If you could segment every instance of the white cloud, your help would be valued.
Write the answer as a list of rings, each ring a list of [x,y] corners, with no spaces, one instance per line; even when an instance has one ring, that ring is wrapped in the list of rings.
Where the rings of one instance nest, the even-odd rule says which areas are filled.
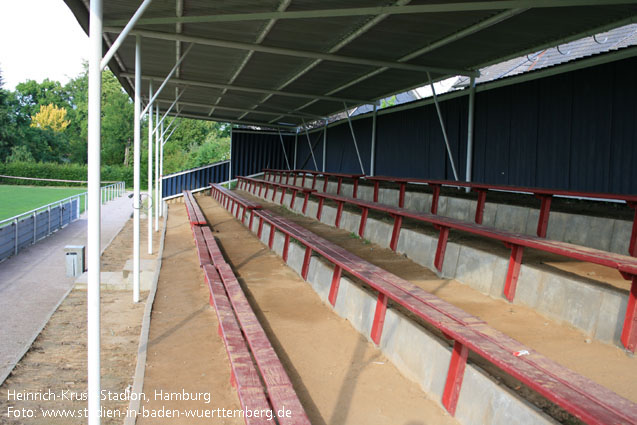
[[[31,79],[40,82],[46,78],[64,83],[78,75],[82,70],[82,61],[88,58],[88,38],[66,5],[62,0],[0,0],[0,67],[5,89],[13,90],[18,83]]]

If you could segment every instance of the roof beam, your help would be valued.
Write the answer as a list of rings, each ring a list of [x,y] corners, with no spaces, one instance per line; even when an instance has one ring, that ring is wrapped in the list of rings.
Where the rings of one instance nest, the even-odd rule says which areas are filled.
[[[398,59],[398,62],[407,61],[461,39],[477,32],[481,30],[492,26],[512,17],[516,16],[529,9],[512,9],[497,14],[493,16],[436,41],[424,47],[402,57]],[[390,68],[383,67],[362,75],[348,82],[333,89],[325,94],[331,95],[384,72]],[[303,109],[315,103],[317,100],[313,100],[295,109],[295,111]]]
[[[326,53],[335,53],[342,48],[372,28],[387,17],[389,15],[379,15],[367,20],[362,26],[361,26],[329,49]],[[280,90],[297,80],[323,61],[319,59],[316,59],[302,69],[276,88]],[[407,4],[412,0],[399,0],[395,2],[395,6],[402,6]],[[268,100],[270,96],[266,96],[262,102],[264,102]],[[279,119],[279,116],[275,121]]]
[[[237,112],[243,112],[276,116],[286,116],[300,118],[308,118],[308,117],[316,119],[324,119],[325,117],[312,114],[308,114],[288,112],[264,111],[256,109],[252,109],[238,108],[222,106],[214,105],[215,109],[232,111]],[[205,108],[211,108],[213,105],[205,103],[189,102],[180,101],[179,104],[183,106],[189,106]],[[159,99],[158,101],[165,103],[169,103],[172,101],[168,99]]]
[[[333,96],[325,96],[313,94],[264,89],[226,84],[212,83],[193,80],[188,80],[172,78],[169,83],[186,86],[193,86],[218,89],[224,89],[248,92],[277,95],[291,97],[315,99],[338,102],[341,103],[345,101],[349,103],[362,104],[372,104],[376,102],[368,99],[359,99],[345,98]],[[158,76],[142,75],[142,79],[149,80],[163,81],[164,77]],[[122,73],[121,75],[125,77],[130,77],[134,75],[130,73]]]
[[[217,47],[241,50],[252,50],[258,52],[280,55],[309,58],[374,67],[384,67],[422,73],[429,72],[439,74],[473,76],[479,76],[476,71],[438,67],[371,59],[294,49],[266,46],[258,44],[239,42],[178,34],[154,31],[140,30],[133,30],[132,33],[143,37],[173,41],[176,40]],[[118,32],[119,28],[104,28],[108,32]]]
[[[485,1],[477,2],[465,1],[449,3],[443,2],[432,4],[396,6],[365,7],[293,11],[280,11],[253,13],[223,14],[177,17],[171,16],[140,19],[139,25],[159,25],[181,23],[233,22],[267,20],[328,18],[371,15],[391,15],[425,13],[460,12],[500,10],[519,8],[531,8],[582,7],[588,6],[634,4],[634,0],[516,0],[510,1],[504,0],[502,1]],[[105,26],[120,26],[125,25],[127,21],[119,20],[106,20]]]
[[[255,52],[251,50],[247,52],[244,58],[233,74],[228,82],[230,84],[232,84],[243,70]],[[276,22],[276,19],[270,19],[263,28],[258,36],[255,41],[256,44],[261,44]],[[277,11],[281,12],[286,10],[292,0],[282,0],[279,4]],[[210,111],[209,115],[213,114],[215,107],[221,101],[222,97],[219,97]],[[222,96],[226,93],[227,90],[223,89]]]
[[[296,129],[296,126],[292,125],[270,124],[266,122],[257,122],[247,121],[235,119],[230,119],[222,117],[210,116],[204,115],[202,116],[194,114],[181,113],[179,117],[185,118],[210,121],[232,123],[241,125],[252,126],[256,126],[264,128],[268,128],[281,129],[289,130]]]

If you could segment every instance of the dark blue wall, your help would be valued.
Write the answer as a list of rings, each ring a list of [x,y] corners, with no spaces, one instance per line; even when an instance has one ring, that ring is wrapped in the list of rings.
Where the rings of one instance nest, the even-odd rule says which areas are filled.
[[[474,151],[472,161],[473,181],[487,183],[615,193],[637,193],[637,110],[637,58],[632,58],[521,83],[478,92],[475,101]],[[381,115],[377,117],[376,174],[437,179],[454,179],[434,104]],[[233,175],[253,174],[262,168],[285,168],[278,136],[249,134],[233,137]],[[467,95],[440,103],[459,177],[465,179],[468,100]],[[359,173],[360,169],[347,121],[327,129],[326,171]],[[370,171],[372,119],[366,118],[352,121],[366,173]],[[314,169],[304,133],[299,135],[297,150],[297,168]],[[316,142],[315,154],[320,168],[322,161],[322,131],[309,134],[312,142]],[[288,136],[285,142],[293,153],[294,137]]]

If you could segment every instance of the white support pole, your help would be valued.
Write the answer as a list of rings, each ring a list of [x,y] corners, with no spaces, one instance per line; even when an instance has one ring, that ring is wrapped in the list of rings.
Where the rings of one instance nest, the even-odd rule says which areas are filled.
[[[153,151],[152,135],[153,129],[152,120],[153,122],[153,105],[150,105],[148,116],[148,160],[147,181],[148,193],[147,197],[148,201],[147,216],[148,214],[148,253],[153,254],[153,204],[153,159],[152,155]],[[152,79],[149,83],[149,96],[152,96]]]
[[[130,20],[112,45],[100,63],[100,67],[102,70],[106,67],[108,63],[115,54],[127,36],[133,28],[139,19],[150,4],[153,0],[144,0]]]
[[[230,181],[232,180],[232,155],[233,139],[232,135],[233,131],[233,127],[231,127],[231,131],[230,150],[230,160],[228,170],[229,168],[228,175],[228,189],[230,189],[230,185],[231,185]]]
[[[163,194],[163,160],[164,156],[163,129],[164,126],[162,122],[160,125],[160,133],[161,131],[160,140],[160,146],[159,179],[159,196],[158,200],[159,204],[159,215],[164,218],[164,203],[162,202]]]
[[[361,170],[361,172],[364,176],[365,173],[364,168],[358,147],[356,138],[351,119],[349,112],[345,103],[343,103],[347,117],[350,129],[358,159]]]
[[[134,218],[133,247],[133,300],[135,303],[139,302],[140,278],[140,175],[140,142],[141,130],[140,126],[141,108],[141,37],[137,35],[135,47],[135,83],[134,114],[134,194],[133,198]]]
[[[157,91],[150,99],[148,104],[144,110],[142,111],[142,115],[146,113],[150,105],[152,105],[160,94],[166,85],[172,77],[179,67],[183,61],[192,49],[195,43],[191,43],[179,60],[175,64],[160,86]]]
[[[458,181],[458,176],[453,156],[451,152],[450,146],[445,126],[440,107],[438,101],[433,82],[429,73],[427,73],[432,91],[434,102],[439,120],[448,155],[451,165],[453,174],[456,181]]]
[[[307,128],[307,126],[305,126],[305,122],[303,118],[303,124],[305,128],[305,132],[308,144],[315,168],[316,171],[318,171],[318,168],[311,142]]]
[[[326,170],[326,159],[327,145],[326,147],[327,141],[327,134],[328,120],[325,120],[325,123],[323,133],[323,150],[322,167],[322,171],[325,172]]]
[[[376,144],[377,136],[376,138],[377,120],[377,106],[375,103],[374,106],[372,120],[372,126],[371,147],[370,170],[370,176],[375,176],[375,166],[376,148]]]
[[[474,128],[475,93],[475,77],[471,77],[470,80],[468,114],[467,143],[466,169],[465,178],[466,182],[472,182],[472,168],[473,150]],[[466,187],[467,192],[470,191],[470,188]]]
[[[100,334],[100,276],[101,266],[100,262],[101,240],[101,178],[100,174],[101,160],[101,73],[100,62],[102,58],[102,16],[102,0],[90,0],[89,34],[90,46],[88,76],[88,195],[87,203],[88,207],[87,252],[88,277],[87,292],[87,348],[88,366],[87,370],[88,386],[87,396],[88,408],[88,425],[99,425],[101,414]]]
[[[280,130],[278,130],[278,132],[282,148],[286,163],[288,170],[292,169],[290,167],[290,166],[284,143],[282,135]]]
[[[159,142],[159,131],[154,132],[155,146],[155,195],[154,199],[155,217],[155,231],[158,232],[159,230],[159,209],[160,205],[159,186],[159,153],[160,149]],[[155,110],[155,130],[159,128],[159,106]]]
[[[298,138],[298,129],[297,127],[295,136],[294,155],[294,168],[296,171],[297,167],[297,156]]]

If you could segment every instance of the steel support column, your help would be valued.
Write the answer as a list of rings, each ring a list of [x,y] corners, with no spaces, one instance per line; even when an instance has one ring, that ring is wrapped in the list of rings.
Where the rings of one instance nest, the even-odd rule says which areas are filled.
[[[89,42],[90,48],[88,74],[88,194],[87,205],[88,213],[87,246],[88,275],[87,294],[87,348],[88,366],[87,370],[88,386],[87,400],[88,406],[88,425],[99,425],[101,414],[100,334],[100,276],[101,266],[100,262],[101,246],[101,179],[100,171],[101,159],[101,69],[103,34],[102,29],[103,7],[102,0],[90,0],[90,15]]]
[[[291,169],[286,151],[284,142],[280,130],[278,130],[278,132],[282,148],[286,163],[288,170],[290,170]]]
[[[345,110],[347,117],[350,129],[354,144],[362,174],[364,175],[365,173],[364,168],[360,154],[358,147],[357,142],[355,135],[349,112],[347,108],[347,105],[344,103]]]
[[[326,153],[327,149],[326,148],[327,138],[327,134],[328,120],[325,120],[325,122],[323,134],[323,150],[322,167],[322,171],[325,172],[326,170]]]
[[[135,47],[135,85],[134,108],[134,185],[133,207],[134,219],[133,244],[133,300],[135,303],[139,302],[140,272],[140,210],[141,206],[140,197],[140,164],[141,150],[140,146],[141,130],[140,126],[141,114],[141,37],[137,35]]]
[[[154,133],[155,147],[155,195],[154,199],[155,217],[155,232],[159,231],[159,207],[160,203],[159,180],[159,153],[160,149],[159,140],[159,132],[157,131],[159,127],[159,106],[155,110],[155,129]]]
[[[298,138],[298,129],[297,127],[295,136],[294,155],[294,168],[296,171],[297,167],[297,156]]]
[[[153,117],[153,105],[150,105],[148,116],[148,160],[147,181],[148,193],[147,197],[148,201],[147,207],[148,223],[148,253],[152,255],[153,249],[153,195],[153,160],[152,153],[153,149],[152,140],[153,127],[152,123]],[[152,97],[152,79],[149,83],[149,96]]]
[[[160,140],[160,153],[159,166],[160,164],[159,171],[159,200],[158,198],[159,206],[159,215],[164,217],[164,213],[163,208],[164,210],[163,197],[163,164],[164,154],[163,131],[163,122],[160,126],[160,133],[161,131]]]
[[[311,142],[307,128],[307,126],[305,126],[305,122],[303,119],[303,124],[305,128],[305,132],[308,144],[315,168],[316,171],[318,171],[318,166],[315,157]]]
[[[375,103],[374,106],[372,120],[372,125],[371,148],[370,171],[370,176],[375,176],[375,162],[376,140],[377,116],[377,106]]]
[[[466,169],[465,178],[466,182],[471,182],[472,178],[472,168],[473,150],[474,128],[475,93],[475,77],[471,77],[470,80],[469,96],[468,115],[467,140]],[[467,192],[469,192],[471,188],[467,188]]]
[[[451,152],[450,146],[447,134],[446,129],[437,97],[435,90],[434,85],[429,72],[427,74],[430,84],[438,117],[446,147],[446,148],[451,165],[454,177],[457,182],[458,176],[453,156]]]

